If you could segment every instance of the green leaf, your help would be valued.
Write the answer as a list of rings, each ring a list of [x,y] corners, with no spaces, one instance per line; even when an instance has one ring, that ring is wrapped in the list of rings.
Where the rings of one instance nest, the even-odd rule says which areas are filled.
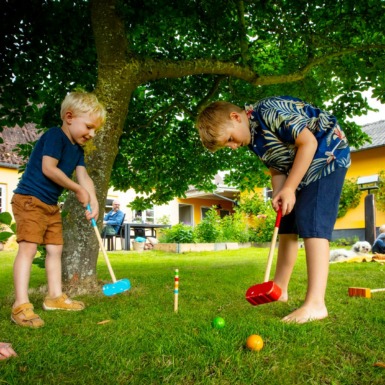
[[[10,213],[8,212],[4,212],[0,213],[0,223],[10,226],[12,222],[12,217]]]
[[[3,243],[7,241],[10,237],[14,235],[14,233],[5,231],[1,231],[3,232],[0,232],[0,242],[4,242]]]

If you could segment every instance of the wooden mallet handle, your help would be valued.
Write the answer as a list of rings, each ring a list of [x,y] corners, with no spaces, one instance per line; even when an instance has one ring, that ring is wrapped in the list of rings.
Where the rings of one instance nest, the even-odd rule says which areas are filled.
[[[269,279],[272,263],[274,253],[276,245],[277,237],[279,229],[279,227],[282,215],[282,211],[280,207],[278,211],[277,210],[277,215],[274,229],[272,239],[270,250],[269,252],[267,264],[265,272],[264,281],[265,282],[269,281]]]

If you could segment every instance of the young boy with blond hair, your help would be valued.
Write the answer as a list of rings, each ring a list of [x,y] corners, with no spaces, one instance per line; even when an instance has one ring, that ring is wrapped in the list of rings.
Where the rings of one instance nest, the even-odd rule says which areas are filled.
[[[92,213],[85,210],[86,220],[97,219],[99,211],[94,185],[86,170],[83,146],[94,137],[96,131],[104,124],[107,112],[94,94],[83,92],[73,92],[66,95],[61,106],[62,126],[52,128],[43,134],[36,144],[12,198],[12,208],[17,228],[18,250],[14,264],[15,301],[12,308],[11,320],[20,326],[38,328],[43,326],[44,322],[34,311],[33,304],[29,302],[28,291],[31,268],[39,244],[45,245],[47,254],[45,263],[48,287],[48,294],[43,303],[43,310],[69,310],[76,311],[83,310],[85,306],[82,302],[70,299],[62,291],[61,259],[63,246],[62,223],[58,200],[64,189],[72,190],[84,208],[90,203]],[[75,170],[76,182],[71,177]]]
[[[339,201],[346,172],[350,164],[350,151],[346,138],[334,116],[297,98],[288,96],[266,98],[243,109],[231,103],[221,101],[212,103],[198,115],[197,125],[203,145],[211,151],[226,147],[234,149],[244,146],[257,155],[268,168],[271,174],[273,191],[272,205],[276,211],[281,208],[283,216],[281,222],[277,265],[274,281],[282,290],[280,301],[288,301],[288,286],[298,252],[298,235],[304,239],[308,276],[308,284],[306,297],[302,306],[282,319],[286,322],[304,323],[309,321],[322,319],[328,316],[325,300],[329,263],[329,243],[337,216]]]

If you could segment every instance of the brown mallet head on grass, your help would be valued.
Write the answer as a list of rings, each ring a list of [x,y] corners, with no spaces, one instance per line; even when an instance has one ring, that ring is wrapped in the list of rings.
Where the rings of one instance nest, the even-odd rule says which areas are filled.
[[[368,288],[352,287],[351,286],[348,290],[349,297],[350,296],[354,296],[358,297],[371,298],[371,294],[373,293],[380,292],[384,292],[385,290],[385,288],[372,289]]]
[[[360,297],[371,298],[371,291],[369,288],[351,287],[348,289],[348,293],[350,297]]]

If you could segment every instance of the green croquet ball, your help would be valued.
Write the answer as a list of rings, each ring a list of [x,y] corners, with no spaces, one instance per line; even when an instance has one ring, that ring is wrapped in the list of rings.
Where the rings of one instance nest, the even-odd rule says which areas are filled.
[[[225,324],[225,320],[221,317],[216,317],[212,322],[212,326],[217,329],[221,329],[224,328]]]

